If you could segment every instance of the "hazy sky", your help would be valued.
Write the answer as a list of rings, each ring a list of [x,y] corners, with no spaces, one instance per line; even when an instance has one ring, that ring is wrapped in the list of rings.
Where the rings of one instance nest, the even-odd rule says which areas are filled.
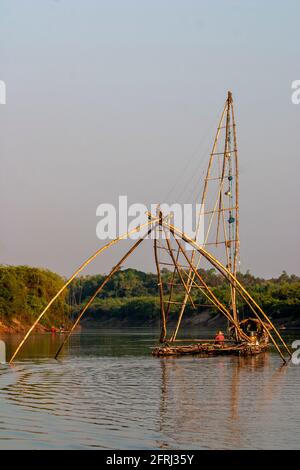
[[[236,109],[241,173],[241,268],[263,276],[278,275],[283,269],[300,275],[299,237],[300,107],[291,103],[291,82],[300,78],[300,1],[194,0],[0,0],[0,77],[7,85],[7,105],[0,105],[0,214],[1,220],[0,251],[2,263],[42,266],[67,276],[102,243],[96,237],[96,207],[103,202],[116,202],[119,195],[128,195],[129,201],[151,203],[164,200],[169,189],[177,183],[170,197],[172,201],[189,202],[189,192],[185,187],[199,187],[220,112],[229,88],[233,91]],[[150,241],[134,255],[129,265],[145,270],[153,269]],[[106,272],[128,245],[126,241],[119,249],[107,254],[92,265],[88,272]]]

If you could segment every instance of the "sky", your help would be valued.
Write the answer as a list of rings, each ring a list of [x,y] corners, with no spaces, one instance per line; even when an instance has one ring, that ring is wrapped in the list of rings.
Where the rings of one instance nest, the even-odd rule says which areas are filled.
[[[283,270],[300,275],[299,244],[300,105],[291,103],[291,83],[300,78],[300,1],[199,0],[0,0],[0,79],[6,83],[6,105],[0,105],[0,263],[5,264],[23,264],[48,268],[68,277],[89,255],[103,244],[96,236],[96,207],[102,203],[117,203],[119,195],[127,195],[129,203],[141,202],[149,205],[169,198],[171,202],[189,202],[190,189],[200,190],[219,115],[229,89],[234,94],[240,164],[240,202],[241,270],[268,277],[279,275]],[[84,273],[106,273],[129,246],[126,241],[96,260]],[[146,271],[154,270],[150,240],[134,254],[127,265]]]

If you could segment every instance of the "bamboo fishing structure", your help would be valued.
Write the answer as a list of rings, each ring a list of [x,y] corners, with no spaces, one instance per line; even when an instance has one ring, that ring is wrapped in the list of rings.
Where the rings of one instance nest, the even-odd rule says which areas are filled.
[[[237,276],[240,250],[239,227],[239,172],[236,127],[232,95],[229,91],[221,115],[209,159],[201,199],[201,210],[198,217],[194,239],[172,224],[170,214],[163,214],[158,204],[156,215],[149,213],[147,221],[101,247],[80,266],[50,301],[24,336],[10,359],[11,364],[30,335],[51,306],[84,268],[106,250],[135,233],[145,231],[126,253],[122,257],[100,284],[79,313],[70,330],[61,343],[55,355],[56,360],[84,315],[105,286],[122,265],[150,234],[154,232],[154,258],[157,274],[157,281],[160,304],[160,316],[161,326],[158,346],[153,349],[153,355],[158,357],[193,354],[202,355],[217,355],[224,354],[253,355],[267,350],[270,341],[284,362],[291,357],[291,351],[277,329],[268,316],[240,282]],[[228,326],[228,337],[221,342],[211,339],[177,339],[184,314],[188,305],[193,309],[202,306],[213,309],[218,312],[226,319]],[[203,276],[200,267],[204,262],[217,271],[230,287],[230,300],[228,305],[221,301]],[[249,309],[252,316],[241,321],[239,317],[238,302],[243,302]],[[209,218],[203,242],[199,243],[197,236],[204,216]],[[164,286],[162,269],[169,266],[171,277]],[[175,328],[168,337],[169,318],[174,320],[176,314]],[[196,301],[193,292],[200,294],[206,303]],[[210,192],[213,192],[212,205],[206,210]],[[178,288],[182,288],[182,295],[178,298]],[[192,250],[187,254],[187,246]],[[223,188],[227,183],[229,188]]]

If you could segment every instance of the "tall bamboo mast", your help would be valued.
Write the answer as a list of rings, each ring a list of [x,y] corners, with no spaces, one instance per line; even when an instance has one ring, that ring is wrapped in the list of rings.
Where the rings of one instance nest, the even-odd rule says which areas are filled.
[[[237,268],[237,262],[239,255],[239,184],[238,161],[236,127],[234,113],[232,93],[229,91],[227,97],[219,122],[210,157],[204,184],[201,200],[201,211],[197,222],[196,233],[197,238],[203,217],[209,214],[210,218],[204,240],[203,246],[206,245],[212,228],[215,216],[217,215],[217,222],[215,246],[219,246],[224,244],[226,260],[228,268],[236,278]],[[205,205],[207,201],[209,184],[216,180],[220,181],[216,199],[213,210],[205,212]],[[189,296],[185,294],[179,314],[177,323],[174,331],[170,339],[172,341],[176,339]],[[234,285],[230,285],[231,297],[230,305],[235,323],[238,324],[238,315],[236,303],[236,290]],[[193,249],[191,260],[195,265],[198,270],[202,255],[197,254],[198,258],[196,260],[196,253]],[[216,158],[219,162],[219,178],[212,177],[212,171]],[[224,148],[222,152],[218,152],[218,146],[221,139],[221,130],[225,129]],[[190,280],[188,287],[188,292],[192,288],[192,284],[195,277],[195,274],[192,269],[189,272]],[[226,203],[224,199],[224,184],[227,179],[229,186],[229,190],[225,193],[228,197]],[[234,237],[232,237],[232,231],[230,225],[235,222],[235,228]],[[219,240],[221,227],[223,227],[223,241]],[[233,179],[235,179],[235,183],[234,192],[231,188]],[[232,129],[233,131],[233,149],[231,148],[232,144]],[[239,336],[238,332],[235,328],[237,338]],[[234,162],[232,162],[232,153],[234,156]],[[229,228],[225,227],[228,222]]]
[[[231,113],[232,117],[233,139],[233,144],[234,148],[233,150],[234,154],[235,168],[236,177],[235,182],[235,192],[236,196],[235,205],[236,209],[235,210],[236,215],[235,228],[235,252],[233,268],[233,274],[236,278],[237,271],[237,267],[240,254],[240,246],[239,223],[239,165],[238,154],[237,141],[236,128],[234,108],[233,104],[232,95],[231,97]],[[236,307],[236,288],[234,287],[232,291],[232,302]],[[238,317],[238,314],[236,310],[236,317]]]

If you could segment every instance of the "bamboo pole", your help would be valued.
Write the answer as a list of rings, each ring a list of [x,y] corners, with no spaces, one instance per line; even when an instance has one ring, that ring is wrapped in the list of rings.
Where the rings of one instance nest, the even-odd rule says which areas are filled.
[[[212,255],[204,249],[194,240],[169,223],[163,222],[164,225],[170,230],[173,235],[177,234],[184,241],[192,246],[208,260],[230,283],[235,283],[236,285],[255,306],[273,329],[280,340],[285,349],[288,353],[290,357],[292,356],[291,352],[275,326],[269,318],[261,308],[233,274]],[[285,363],[286,361],[275,341],[274,347],[275,346]]]
[[[105,245],[99,249],[92,255],[79,267],[62,287],[55,295],[50,301],[35,321],[19,344],[8,363],[12,363],[25,342],[44,315],[55,301],[67,287],[80,272],[87,266],[104,251],[120,241],[135,233],[140,231],[141,229],[150,225],[157,221],[159,219],[154,217],[150,218],[150,216],[148,221],[138,226],[132,230],[118,237]]]
[[[271,333],[267,328],[265,324],[261,318],[259,316],[256,311],[251,304],[249,300],[239,289],[236,289],[236,290],[242,298],[247,304],[250,308],[261,325],[263,329],[267,334],[271,340],[271,341],[285,362],[286,362],[285,358],[283,356],[276,342]]]
[[[230,104],[231,94],[232,93],[228,92],[228,96],[226,102],[226,124],[225,141],[223,157],[223,161],[221,177],[220,186],[221,190],[219,194],[219,208],[217,226],[216,238],[216,242],[218,241],[219,233],[220,221],[221,209],[223,206],[223,192],[222,192],[224,181],[225,174],[226,162],[228,151],[228,140],[230,121]]]
[[[237,262],[239,255],[240,246],[239,231],[239,168],[238,153],[237,142],[236,127],[234,109],[232,94],[230,92],[229,99],[229,105],[231,114],[233,133],[233,141],[234,163],[234,174],[236,175],[235,180],[235,198],[234,205],[235,217],[234,254],[232,270],[234,277],[236,277],[237,271]],[[236,302],[236,288],[234,283],[232,289],[232,305],[234,310],[234,314],[237,319],[238,317]]]
[[[180,325],[186,305],[187,301],[187,296],[185,296],[182,305],[176,326],[171,338],[176,339]],[[205,237],[205,243],[208,239],[209,233],[211,228],[214,216],[216,212],[215,210],[217,206],[219,198],[219,196],[221,188],[219,188],[219,190],[215,204],[214,209],[210,218],[209,226]],[[195,275],[192,269],[190,267],[189,274],[189,290],[191,290],[194,281]],[[195,266],[196,270],[198,269],[201,259],[202,255],[200,255],[197,261],[194,266]],[[191,260],[193,263],[195,255],[195,250],[194,249],[192,253]],[[204,204],[205,196],[205,194],[202,198],[202,204]],[[214,305],[218,308],[219,308],[215,303]],[[203,291],[202,292],[205,294]]]
[[[190,265],[190,267],[194,274],[200,281],[205,287],[208,292],[209,292],[210,296],[211,297],[207,296],[218,308],[224,315],[228,320],[229,322],[233,324],[235,328],[239,331],[240,336],[247,340],[249,340],[248,336],[243,333],[240,328],[237,322],[234,318],[226,308],[213,293],[202,277],[195,268],[189,259],[185,251],[179,241],[174,236],[176,243],[177,243],[180,250]],[[175,335],[176,338],[178,332],[178,328]],[[202,291],[201,287],[200,290]]]
[[[233,273],[236,278],[237,271],[237,261],[239,257],[240,248],[239,227],[239,165],[237,143],[237,136],[236,129],[235,116],[232,96],[231,98],[230,106],[232,119],[233,137],[233,145],[234,159],[235,165],[234,172],[236,176],[235,181],[235,203],[234,201],[235,209],[235,237],[234,235],[235,241],[235,247],[233,265]],[[233,302],[236,306],[236,291],[235,286],[233,286],[232,299]]]
[[[161,275],[158,255],[157,246],[157,238],[155,235],[154,242],[154,255],[156,268],[157,272],[158,282],[159,291],[160,303],[160,308],[162,321],[160,338],[160,342],[163,343],[166,337],[167,332],[166,319],[165,309],[164,302],[163,288]],[[161,229],[162,227],[162,215],[160,211],[159,213],[159,225]]]
[[[84,314],[91,305],[97,296],[107,283],[112,277],[119,269],[124,262],[135,250],[153,230],[152,226],[149,231],[131,247],[112,270],[110,272],[96,290],[92,296],[84,307],[79,314],[71,329],[68,333],[63,341],[60,346],[55,355],[55,359],[57,359],[66,342],[67,342],[71,335],[74,330],[79,323]]]
[[[172,248],[169,240],[168,235],[166,232],[164,227],[164,231],[166,235],[166,241],[170,256],[173,262],[174,266],[177,271],[182,284],[183,284],[185,291],[186,295],[188,295],[188,297],[193,307],[194,309],[195,307],[194,303],[184,279],[183,278],[181,271],[182,268],[180,266],[178,262],[178,259],[176,260],[173,254]],[[179,255],[179,250],[178,253]]]
[[[285,363],[286,361],[279,348],[276,342],[271,334],[267,329],[255,310],[253,308],[249,302],[245,297],[243,297],[249,305],[251,309],[261,324],[263,328],[267,333],[278,352],[282,358]],[[234,319],[230,320],[230,318],[227,319],[234,325],[236,330],[238,333],[240,338],[244,338],[248,341],[249,339],[240,328],[238,324]],[[232,286],[232,280],[227,278],[228,277],[224,276],[231,284]],[[224,275],[220,269],[218,270]],[[240,294],[240,295],[244,296],[241,294]]]
[[[176,269],[174,268],[171,279],[170,283],[168,283],[170,286],[169,297],[169,301],[171,301],[173,293],[173,290],[175,285]],[[171,303],[167,305],[166,316],[166,321],[168,321],[169,316],[171,307]],[[179,250],[177,250],[176,257],[176,262],[178,261],[179,257]],[[168,251],[169,251],[168,248],[163,247],[160,247],[160,249],[164,249]]]

